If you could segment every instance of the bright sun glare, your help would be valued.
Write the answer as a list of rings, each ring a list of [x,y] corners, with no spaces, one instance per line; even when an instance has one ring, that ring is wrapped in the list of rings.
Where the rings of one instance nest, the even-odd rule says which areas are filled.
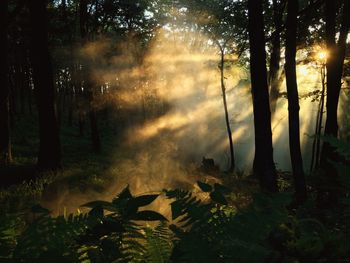
[[[328,52],[325,50],[320,50],[317,55],[318,59],[322,61],[326,60],[328,56]]]

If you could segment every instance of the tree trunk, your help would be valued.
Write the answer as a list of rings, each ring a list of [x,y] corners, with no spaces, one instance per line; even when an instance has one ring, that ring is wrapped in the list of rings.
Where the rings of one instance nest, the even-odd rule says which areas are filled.
[[[93,89],[95,84],[92,78],[91,73],[89,62],[89,58],[85,58],[83,69],[84,88],[89,104],[89,114],[91,134],[92,145],[95,152],[100,152],[101,146],[99,133],[98,128],[97,114],[96,110],[93,105],[94,93]],[[80,0],[80,29],[82,42],[82,46],[88,43],[88,36],[87,13],[87,0]]]
[[[338,127],[337,114],[339,98],[342,82],[343,67],[346,51],[346,42],[350,24],[350,0],[343,0],[343,7],[342,22],[338,42],[337,44],[335,39],[336,31],[336,9],[335,2],[331,0],[326,0],[326,39],[328,54],[326,66],[327,68],[327,101],[326,103],[327,111],[325,129],[325,135],[329,136],[338,137]],[[325,142],[323,146],[321,157],[321,162],[323,166],[328,174],[336,174],[336,171],[329,161],[337,161],[339,158],[334,149],[330,144]]]
[[[325,65],[321,65],[321,84],[322,86],[320,99],[318,107],[316,122],[314,139],[313,142],[311,161],[310,169],[310,173],[312,173],[314,168],[319,168],[320,160],[320,151],[323,120],[324,106],[325,93],[326,89],[325,76]]]
[[[253,102],[255,137],[255,155],[253,169],[255,174],[259,178],[261,188],[269,192],[277,192],[277,178],[275,166],[273,158],[272,135],[271,126],[271,116],[269,104],[269,96],[267,78],[266,60],[263,13],[262,0],[248,0],[248,15],[249,21],[248,26],[249,32],[250,54],[250,61],[251,81]]]
[[[228,110],[227,106],[226,93],[226,89],[224,81],[224,49],[223,47],[219,45],[221,53],[220,70],[221,81],[221,85],[223,100],[225,115],[225,119],[228,136],[230,149],[230,165],[229,172],[233,172],[235,167],[234,149],[233,146],[232,133],[230,125]]]
[[[30,23],[32,32],[31,47],[31,58],[33,70],[33,78],[37,99],[37,103],[39,115],[39,125],[40,143],[38,161],[38,168],[43,171],[48,170],[55,170],[61,167],[61,154],[60,141],[56,114],[55,110],[54,85],[52,68],[48,45],[48,27],[46,4],[48,3],[44,0],[36,0],[34,1],[28,1],[30,16]]]
[[[296,197],[297,201],[303,202],[306,198],[306,185],[301,152],[300,142],[299,105],[299,100],[296,71],[296,48],[297,26],[298,1],[292,0],[288,0],[287,7],[286,36],[285,63],[286,83],[287,87],[288,103],[289,125],[289,144],[292,168]]]
[[[11,153],[10,129],[9,112],[9,93],[10,95],[9,79],[8,56],[8,39],[7,35],[8,21],[8,0],[2,0],[0,3],[0,86],[0,150],[0,165],[6,165],[10,163],[12,158]]]
[[[279,79],[280,68],[281,46],[281,42],[280,37],[282,24],[283,8],[281,7],[282,3],[278,4],[277,0],[273,0],[273,18],[275,29],[272,36],[272,50],[270,58],[270,70],[269,74],[270,96],[270,101],[271,113],[274,114],[276,109],[276,106],[279,95],[280,86]]]

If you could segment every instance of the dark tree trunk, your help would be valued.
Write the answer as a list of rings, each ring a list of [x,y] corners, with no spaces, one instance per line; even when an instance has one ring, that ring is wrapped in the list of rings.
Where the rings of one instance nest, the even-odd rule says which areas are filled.
[[[70,76],[69,86],[68,93],[69,91],[68,98],[68,124],[71,128],[73,125],[73,118],[74,92],[74,86],[73,75],[74,67],[73,63],[71,63],[69,68]]]
[[[296,48],[297,26],[298,1],[292,0],[288,0],[287,7],[286,35],[285,64],[286,81],[287,87],[288,103],[289,125],[289,142],[291,161],[296,195],[297,201],[304,201],[306,198],[306,186],[300,143],[299,106],[299,100],[296,71]]]
[[[24,68],[24,84],[27,90],[27,102],[30,115],[33,111],[32,108],[32,88],[31,84],[30,67],[28,61],[27,52],[25,53]]]
[[[271,192],[277,192],[277,178],[275,166],[273,158],[272,135],[271,126],[271,116],[269,104],[269,96],[267,78],[266,60],[263,13],[262,0],[248,0],[248,13],[249,21],[248,26],[249,32],[250,54],[250,61],[251,81],[253,101],[255,137],[255,155],[253,169],[255,175],[259,177],[261,188],[264,190]]]
[[[48,27],[46,4],[48,3],[44,0],[36,0],[34,1],[28,1],[30,16],[30,23],[32,32],[31,47],[31,59],[33,70],[33,78],[37,99],[37,103],[39,115],[39,123],[40,143],[38,161],[38,168],[43,171],[48,170],[55,170],[61,167],[61,154],[60,141],[56,114],[55,110],[54,85],[52,68],[48,45]]]
[[[326,7],[325,11],[326,19],[326,39],[328,54],[326,66],[327,68],[327,101],[326,103],[327,111],[325,129],[325,135],[336,137],[338,136],[338,127],[337,114],[339,98],[342,82],[341,84],[342,79],[344,60],[346,52],[346,42],[350,24],[350,0],[343,0],[343,7],[342,22],[338,42],[337,44],[335,39],[336,31],[336,7],[335,1],[330,0],[326,0]],[[323,146],[321,157],[321,162],[327,173],[331,175],[337,173],[330,161],[337,161],[338,157],[333,147],[329,143],[325,142]]]
[[[325,65],[321,65],[321,82],[322,86],[320,99],[317,114],[316,122],[315,133],[312,150],[311,162],[310,169],[310,173],[313,172],[314,167],[315,168],[319,168],[320,160],[320,155],[321,139],[323,123],[324,103],[326,89],[325,76]]]
[[[96,152],[100,152],[101,148],[101,144],[100,139],[98,128],[97,114],[96,110],[93,105],[94,93],[94,88],[95,84],[92,78],[91,73],[89,62],[89,58],[85,58],[82,71],[83,69],[84,89],[85,90],[89,105],[89,115],[90,123],[91,135],[93,150]],[[80,29],[82,42],[82,46],[88,43],[88,27],[87,20],[88,16],[87,11],[87,0],[80,0]]]
[[[16,88],[19,92],[19,98],[20,112],[23,116],[25,113],[25,95],[24,77],[25,79],[23,68],[24,63],[23,62],[23,48],[20,43],[16,48],[15,53],[16,51],[15,66],[15,74],[14,79],[15,77]]]
[[[228,109],[227,107],[226,90],[224,79],[224,48],[219,44],[218,43],[220,50],[221,54],[220,67],[221,85],[223,100],[225,115],[225,119],[228,136],[230,149],[230,163],[229,172],[233,172],[235,167],[234,149],[233,146],[232,133],[230,125]]]
[[[2,0],[0,3],[0,165],[6,165],[10,163],[12,158],[11,153],[10,129],[9,112],[9,96],[10,92],[9,81],[8,54],[8,39],[7,35],[8,21],[8,0]]]
[[[270,58],[269,84],[270,88],[270,101],[271,113],[274,114],[276,107],[277,101],[279,96],[280,88],[279,78],[280,68],[281,46],[280,34],[281,34],[283,11],[284,4],[275,0],[273,0],[273,18],[275,29],[272,36],[272,50]]]

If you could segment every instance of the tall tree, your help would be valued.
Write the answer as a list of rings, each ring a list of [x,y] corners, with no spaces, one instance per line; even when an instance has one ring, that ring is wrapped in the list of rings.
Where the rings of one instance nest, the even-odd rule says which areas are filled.
[[[83,70],[84,86],[84,91],[86,96],[89,103],[89,113],[91,136],[92,144],[94,152],[99,152],[101,148],[100,138],[98,129],[97,118],[97,114],[96,110],[93,105],[94,93],[94,86],[95,84],[91,74],[90,63],[91,62],[88,57],[84,57],[84,62],[82,66]],[[80,26],[81,42],[83,46],[88,44],[89,39],[88,28],[89,30],[88,23],[88,19],[87,0],[80,0]]]
[[[47,6],[46,0],[36,0],[34,1],[28,1],[28,5],[30,14],[31,38],[31,60],[33,71],[33,81],[36,94],[39,117],[39,129],[40,143],[38,159],[38,168],[41,170],[55,170],[61,167],[61,152],[59,132],[55,108],[55,93],[52,68],[48,45],[48,31]]]
[[[327,71],[326,75],[327,81],[327,100],[326,105],[327,109],[325,129],[325,135],[337,137],[338,135],[338,108],[339,98],[342,82],[343,67],[346,51],[346,42],[350,24],[350,0],[343,0],[343,8],[342,19],[339,35],[338,42],[336,42],[336,26],[337,8],[334,0],[326,0],[325,10],[326,32],[326,42],[328,54],[326,65]],[[329,174],[335,174],[336,172],[329,161],[329,160],[333,161],[337,160],[337,155],[333,147],[329,143],[325,142],[323,146],[321,157],[321,163]]]
[[[279,95],[279,88],[280,84],[279,81],[281,50],[281,33],[283,25],[283,13],[285,4],[285,0],[280,1],[276,0],[273,0],[272,4],[273,12],[273,17],[274,31],[272,35],[271,45],[272,44],[269,66],[269,75],[270,97],[270,104],[272,115],[275,111],[277,102]]]
[[[285,69],[287,90],[288,102],[289,126],[289,144],[292,168],[296,195],[297,200],[301,201],[306,198],[306,186],[300,144],[299,105],[299,100],[296,70],[296,48],[298,1],[292,0],[288,0],[287,7],[286,36],[285,59]]]
[[[230,153],[230,163],[229,172],[233,172],[235,167],[235,163],[234,150],[233,144],[232,133],[229,118],[229,114],[227,104],[226,88],[225,83],[225,78],[224,74],[225,70],[225,55],[226,41],[222,46],[218,40],[218,44],[220,51],[220,62],[219,66],[220,72],[220,80],[222,93],[223,101],[225,116],[226,127],[229,141]]]
[[[262,0],[248,0],[248,23],[250,50],[250,63],[251,81],[253,102],[255,137],[255,155],[253,168],[254,172],[258,177],[260,181],[261,188],[270,192],[277,192],[277,178],[275,166],[273,158],[272,135],[271,126],[271,116],[269,104],[269,96],[267,79],[266,58],[265,46],[264,25]]]
[[[11,158],[11,149],[10,134],[9,111],[9,95],[10,87],[9,89],[8,66],[8,38],[7,34],[8,22],[8,0],[2,0],[0,3],[0,165],[10,164]]]

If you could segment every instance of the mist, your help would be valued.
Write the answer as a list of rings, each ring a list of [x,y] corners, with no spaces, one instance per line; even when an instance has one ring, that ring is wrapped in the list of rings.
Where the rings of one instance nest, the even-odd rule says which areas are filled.
[[[43,203],[57,211],[63,207],[73,210],[86,201],[97,199],[111,199],[128,184],[135,194],[147,193],[172,188],[192,189],[198,180],[216,182],[222,180],[200,172],[202,158],[213,158],[222,172],[228,171],[230,162],[229,147],[225,123],[219,70],[220,50],[209,38],[199,32],[189,32],[160,29],[155,33],[155,37],[146,47],[140,48],[133,35],[121,43],[114,43],[112,39],[101,38],[76,51],[77,56],[89,61],[94,80],[100,84],[95,88],[102,91],[94,99],[93,104],[96,109],[100,110],[107,106],[113,109],[111,124],[119,139],[111,154],[114,161],[106,171],[111,179],[103,192],[92,192],[88,195],[61,185],[53,188],[61,188],[53,198],[45,196]],[[224,71],[227,99],[235,153],[236,171],[250,176],[254,157],[254,137],[253,114],[248,67],[240,62],[235,54],[228,54],[225,58],[233,61]],[[300,63],[297,68],[300,100],[300,124],[301,144],[304,161],[304,169],[308,174],[309,170],[318,104],[317,98],[308,94],[321,89],[322,84],[319,63]],[[291,171],[288,135],[288,104],[285,96],[280,96],[277,102],[276,110],[272,115],[272,125],[274,152],[274,159],[278,170]],[[286,94],[285,79],[280,82],[280,94]],[[342,108],[346,101],[341,101]],[[301,57],[306,55],[301,52]]]

